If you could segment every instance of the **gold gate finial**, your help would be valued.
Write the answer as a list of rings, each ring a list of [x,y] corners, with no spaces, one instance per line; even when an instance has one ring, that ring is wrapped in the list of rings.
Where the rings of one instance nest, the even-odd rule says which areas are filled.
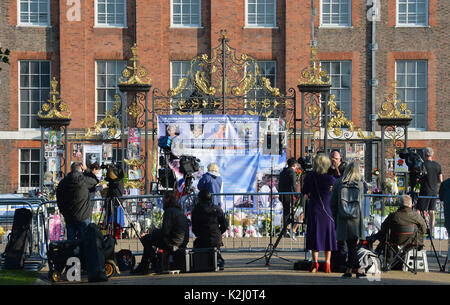
[[[395,118],[410,118],[411,114],[411,110],[407,109],[407,104],[398,99],[397,81],[392,82],[393,93],[389,94],[385,102],[381,105],[381,109],[378,113],[378,117],[383,119],[390,118],[390,119]]]
[[[317,53],[318,49],[316,46],[311,46],[311,66],[303,70],[300,77],[298,81],[300,85],[327,85],[331,84],[331,80],[326,71],[322,69],[319,61],[317,57]]]
[[[71,117],[71,113],[68,109],[67,105],[58,97],[59,93],[57,90],[58,82],[54,76],[51,82],[52,89],[49,94],[51,99],[48,99],[46,103],[43,104],[41,109],[38,113],[38,118],[53,119],[67,119]]]
[[[138,59],[137,52],[138,48],[135,42],[131,49],[132,53],[132,58],[130,59],[132,62],[132,66],[127,66],[122,72],[122,77],[119,78],[119,85],[151,85],[151,79],[147,77],[148,73],[144,67],[138,65]]]

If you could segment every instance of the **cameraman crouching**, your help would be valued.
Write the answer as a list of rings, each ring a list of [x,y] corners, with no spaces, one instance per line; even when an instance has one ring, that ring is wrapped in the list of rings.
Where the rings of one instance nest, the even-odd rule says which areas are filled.
[[[185,248],[189,240],[189,225],[188,220],[181,207],[179,206],[175,192],[169,191],[163,195],[163,210],[164,210],[162,226],[160,229],[155,229],[141,239],[144,247],[144,251],[142,259],[137,268],[131,271],[132,274],[139,274],[144,275],[149,273],[153,270],[158,272],[159,267],[157,263],[156,249],[155,248],[175,250],[179,248]],[[150,268],[150,263],[153,265]]]
[[[208,190],[201,190],[198,195],[199,202],[194,208],[192,212],[192,232],[195,234],[196,238],[194,242],[194,248],[215,248],[219,249],[223,245],[222,240],[222,235],[228,228],[224,213],[220,207],[213,204],[213,200],[211,194]],[[218,252],[218,264],[220,269],[223,270],[225,261]]]

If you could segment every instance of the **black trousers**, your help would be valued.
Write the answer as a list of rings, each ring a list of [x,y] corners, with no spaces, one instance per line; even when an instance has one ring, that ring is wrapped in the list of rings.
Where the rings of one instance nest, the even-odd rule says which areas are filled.
[[[162,231],[159,229],[155,229],[150,233],[142,237],[142,241],[144,248],[144,250],[142,258],[141,263],[146,266],[150,266],[149,265],[151,262],[153,266],[157,261],[157,257],[156,248],[162,248],[166,247],[162,240]]]
[[[350,239],[345,241],[347,248],[348,253],[346,265],[348,269],[349,268],[356,269],[360,267],[357,258],[357,251],[358,239],[356,238],[354,239]]]
[[[292,220],[289,216],[291,215],[293,204],[293,195],[285,194],[281,194],[279,198],[282,203],[283,207],[283,224],[284,226],[287,222],[292,223],[293,218]]]

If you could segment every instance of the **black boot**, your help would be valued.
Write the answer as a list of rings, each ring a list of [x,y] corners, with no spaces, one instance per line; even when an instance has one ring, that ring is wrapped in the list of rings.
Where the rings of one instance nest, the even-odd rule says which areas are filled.
[[[142,260],[136,268],[130,271],[131,274],[140,275],[146,275],[150,273],[151,273],[151,271],[149,267],[149,263],[148,259],[144,259],[144,257]]]

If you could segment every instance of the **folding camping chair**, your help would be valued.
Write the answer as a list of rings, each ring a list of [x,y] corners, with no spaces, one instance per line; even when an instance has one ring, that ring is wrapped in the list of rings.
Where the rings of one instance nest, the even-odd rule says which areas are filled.
[[[383,268],[384,271],[389,271],[394,266],[400,262],[410,271],[415,274],[417,274],[417,260],[416,262],[418,248],[417,239],[417,235],[418,231],[417,226],[413,224],[405,226],[396,225],[388,230],[386,235],[384,251]],[[413,250],[414,263],[412,268],[408,265],[405,259],[406,255],[411,250]]]

